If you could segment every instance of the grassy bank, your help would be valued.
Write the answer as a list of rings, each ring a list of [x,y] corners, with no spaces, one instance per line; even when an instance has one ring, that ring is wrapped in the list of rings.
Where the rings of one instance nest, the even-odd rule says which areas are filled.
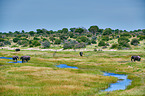
[[[16,52],[8,50],[0,50],[0,56],[8,57],[12,57],[14,55],[22,56],[23,55],[27,55],[31,56],[31,60],[27,63],[6,63],[12,60],[0,59],[0,95],[5,96],[26,96],[30,95],[35,96],[35,95],[48,96],[48,95],[55,96],[65,96],[69,95],[74,96],[89,96],[87,95],[96,96],[103,96],[107,94],[109,96],[123,95],[124,96],[134,95],[138,95],[142,96],[145,95],[145,82],[144,84],[145,78],[145,62],[144,64],[145,58],[145,51],[137,51],[133,52],[129,51],[106,51],[98,52],[88,51],[84,52],[84,56],[82,57],[79,56],[79,52],[71,51],[61,51],[56,53],[54,57],[53,56],[54,52],[50,51],[26,51]],[[102,71],[111,72],[121,74],[127,74],[129,79],[133,80],[131,85],[127,87],[127,90],[122,90],[110,92],[101,92],[101,90],[106,89],[109,85],[109,84],[117,81],[117,78],[113,77],[106,76],[102,76]],[[59,64],[65,64],[78,67],[80,69],[63,69],[57,68],[54,66]],[[140,55],[142,59],[141,58],[141,62],[131,62],[129,58],[133,55]]]

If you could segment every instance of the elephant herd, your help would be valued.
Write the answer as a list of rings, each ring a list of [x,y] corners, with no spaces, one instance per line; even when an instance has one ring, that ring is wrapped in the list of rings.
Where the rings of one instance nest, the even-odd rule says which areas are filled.
[[[24,61],[27,61],[27,63],[29,59],[30,61],[30,56],[21,56],[20,60],[21,59],[22,59],[22,63],[24,63]],[[133,58],[134,61],[138,60],[136,61],[139,61],[141,60],[141,57],[139,56],[131,56],[131,62]],[[19,56],[13,56],[12,59],[16,61],[17,61],[18,58],[19,60]],[[82,56],[83,56],[83,52],[79,52],[79,55]]]
[[[27,63],[29,59],[30,61],[30,56],[21,56],[20,60],[21,59],[22,59],[22,63],[24,63],[24,61],[27,61]],[[16,61],[17,61],[18,58],[19,60],[19,56],[13,56],[12,59]]]
[[[135,63],[136,60],[139,61],[141,60],[141,57],[139,56],[131,56],[131,62],[133,58]],[[79,55],[82,56],[83,56],[83,52],[80,52]]]

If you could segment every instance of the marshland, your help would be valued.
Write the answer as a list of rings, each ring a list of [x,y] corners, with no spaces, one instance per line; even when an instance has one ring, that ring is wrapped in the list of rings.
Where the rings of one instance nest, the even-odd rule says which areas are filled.
[[[145,29],[142,30],[140,29],[128,32],[119,29],[113,30],[111,28],[101,29],[97,26],[89,26],[91,27],[87,30],[83,28],[70,28],[70,30],[64,28],[61,30],[55,31],[43,29],[37,29],[36,32],[32,31],[26,33],[23,29],[22,32],[17,31],[6,33],[0,33],[0,96],[28,96],[32,95],[45,96],[106,96],[104,95],[113,96],[119,96],[117,95],[126,96],[134,95],[145,96],[145,62],[145,45],[144,41],[145,37]],[[128,80],[127,83],[122,84],[123,88],[117,85],[119,87],[114,90],[108,91],[103,90],[111,90],[107,88],[110,88],[113,84],[121,84],[117,82],[124,82],[124,80]],[[112,75],[105,76],[104,72],[109,74],[113,73],[121,76],[125,76],[125,79],[121,79],[116,77]],[[30,56],[30,59],[27,63],[27,60],[23,62],[21,59],[21,56]],[[140,56],[141,60],[131,61],[131,56]],[[16,61],[12,60],[12,56],[19,56],[19,59]],[[63,64],[63,67],[57,67]],[[83,54],[79,55],[81,51]],[[68,68],[62,68],[66,66]]]

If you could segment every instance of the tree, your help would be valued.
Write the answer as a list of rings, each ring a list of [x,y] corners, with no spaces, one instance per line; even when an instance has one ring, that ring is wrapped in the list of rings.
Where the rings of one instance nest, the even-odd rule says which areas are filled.
[[[95,35],[97,31],[98,32],[99,31],[99,27],[97,26],[90,26],[90,28],[88,30],[92,33],[94,34],[92,35]]]
[[[34,36],[35,32],[34,31],[30,31],[29,34],[32,36]]]
[[[44,32],[40,29],[35,30],[37,31],[37,34],[43,33]]]
[[[76,28],[70,28],[71,33],[72,32],[76,32],[75,31]]]
[[[142,31],[145,35],[145,29],[144,29]]]
[[[77,33],[82,34],[84,31],[85,30],[81,28],[78,28],[74,31]]]
[[[68,29],[67,28],[63,28],[62,31],[64,33],[68,33]]]
[[[108,35],[112,34],[112,29],[110,28],[106,28],[103,33],[103,35]]]
[[[23,31],[22,29],[22,33],[25,33],[24,29]]]

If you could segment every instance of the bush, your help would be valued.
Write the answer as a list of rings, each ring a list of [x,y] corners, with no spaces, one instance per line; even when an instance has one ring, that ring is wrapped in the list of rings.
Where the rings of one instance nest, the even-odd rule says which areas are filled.
[[[11,42],[9,41],[4,41],[4,44],[7,45],[11,45]]]
[[[81,48],[85,48],[86,46],[86,44],[84,43],[78,43],[80,44],[76,44],[74,48],[76,49]]]
[[[4,46],[4,43],[2,42],[0,42],[0,47]]]
[[[96,44],[97,43],[96,40],[92,39],[91,42],[92,44]]]
[[[48,41],[46,41],[42,43],[42,46],[45,48],[49,48],[50,46],[50,42]]]
[[[55,44],[61,44],[61,40],[60,39],[56,39],[54,43]]]
[[[111,49],[115,49],[118,48],[118,44],[114,43],[113,45],[112,43]]]
[[[35,40],[32,42],[32,45],[36,47],[36,46],[40,46],[41,44],[39,41]]]
[[[86,43],[90,41],[87,37],[83,36],[79,37],[76,39],[78,42],[85,42]]]
[[[105,46],[106,45],[104,41],[100,41],[98,45],[99,46]]]
[[[102,39],[104,41],[109,41],[109,36],[103,36]]]
[[[125,37],[123,36],[127,37],[131,38],[131,37],[130,33],[126,33],[128,32],[121,34],[120,33],[120,37]]]
[[[39,38],[35,37],[34,36],[33,40],[41,40]]]
[[[6,41],[2,38],[0,38],[0,42]]]
[[[133,38],[131,42],[131,45],[135,45],[135,46],[139,44],[139,40],[137,38]]]
[[[15,43],[17,43],[19,39],[20,38],[14,38],[13,41]]]

